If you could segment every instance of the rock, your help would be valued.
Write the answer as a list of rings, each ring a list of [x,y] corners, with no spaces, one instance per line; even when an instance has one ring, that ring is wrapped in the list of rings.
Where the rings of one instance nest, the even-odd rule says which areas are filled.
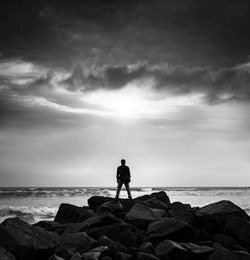
[[[214,249],[209,247],[204,246],[200,246],[192,243],[179,243],[169,240],[164,240],[164,241],[157,245],[155,249],[155,255],[161,259],[194,259],[209,255],[210,254],[214,251]]]
[[[106,236],[110,239],[119,242],[127,247],[134,246],[136,246],[136,242],[137,236],[135,230],[135,229],[132,225],[122,222],[120,223],[116,223],[114,224],[92,229],[93,230],[88,231],[88,234],[92,237],[96,239],[98,239],[102,236]]]
[[[248,252],[244,251],[234,251],[234,253],[238,258],[240,260],[250,260],[250,254]]]
[[[3,260],[14,260],[16,259],[14,255],[7,251],[6,250],[6,249],[0,246],[0,259]]]
[[[60,252],[61,250],[70,249],[74,249],[80,252],[86,252],[96,245],[96,241],[92,238],[91,238],[84,232],[79,232],[77,233],[68,233],[64,235],[61,237],[61,241],[57,249],[56,248],[56,252]]]
[[[196,234],[194,230],[188,223],[172,218],[170,218],[166,217],[156,221],[150,223],[146,232],[146,240],[144,241],[149,241],[154,245],[155,245],[162,241],[166,239],[169,239],[182,242],[192,242],[195,240]]]
[[[99,246],[107,246],[113,253],[122,252],[127,253],[127,248],[120,243],[116,241],[114,241],[105,236],[103,236],[99,238],[98,243]]]
[[[34,226],[38,226],[48,231],[54,232],[60,235],[64,232],[65,228],[66,227],[62,224],[57,222],[51,221],[40,221],[32,225]]]
[[[118,201],[120,200],[113,200],[106,202],[99,206],[96,211],[98,213],[105,211],[106,211],[116,214],[116,213],[120,213],[124,211],[123,205]]]
[[[137,200],[136,203],[150,208],[160,209],[167,210],[168,208],[168,204],[166,204],[160,200],[154,197],[153,198],[143,201]]]
[[[138,252],[137,256],[137,260],[160,260],[159,258],[151,254],[143,252]]]
[[[169,205],[169,209],[174,210],[192,210],[191,206],[189,205],[191,204],[184,204],[180,202],[176,201],[178,202],[174,202]]]
[[[82,258],[80,254],[81,253],[76,252],[78,253],[76,253],[69,259],[72,260],[82,260]]]
[[[63,258],[57,255],[58,254],[54,254],[47,260],[65,260],[65,258]]]
[[[148,201],[153,198],[155,198],[161,201],[166,205],[167,205],[168,208],[170,204],[170,200],[166,193],[163,191],[159,191],[161,192],[155,192],[149,195],[145,195],[135,198],[134,201],[135,203],[139,201]]]
[[[118,252],[116,255],[115,259],[118,260],[131,260],[131,255],[121,252]]]
[[[154,248],[151,242],[144,242],[144,243],[140,245],[139,250],[140,250],[146,253],[152,253],[154,250]]]
[[[168,211],[168,214],[169,216],[177,219],[188,223],[192,226],[194,226],[196,221],[195,218],[194,212],[193,212],[190,210],[172,210],[172,209]]]
[[[227,219],[227,221],[224,229],[225,233],[231,235],[242,242],[244,246],[246,246],[249,250],[250,248],[250,224],[246,219],[239,217],[233,216],[229,216]]]
[[[165,210],[161,209],[150,208],[139,204],[135,204],[127,214],[126,216],[128,221],[134,225],[142,228],[146,228],[150,222],[159,218],[163,217],[166,212]]]
[[[201,208],[196,211],[196,215],[199,217],[202,217],[207,219],[211,221],[219,222],[226,221],[226,220],[229,215],[238,216],[244,218],[249,221],[250,219],[250,218],[245,211],[230,201],[224,200],[218,202],[210,204]]]
[[[221,233],[217,233],[212,236],[213,241],[220,243],[222,246],[230,250],[232,250],[233,249],[235,245],[238,245],[242,244],[233,238]]]
[[[209,260],[243,260],[250,260],[250,255],[246,252],[233,252],[222,247],[218,247],[218,249],[217,247],[214,253],[213,253],[209,256]]]
[[[107,211],[103,211],[105,212],[97,213],[83,222],[83,230],[89,230],[93,228],[102,227],[106,225],[109,225],[120,222],[121,221],[114,216],[114,215]]]
[[[88,252],[85,253],[81,255],[82,257],[82,259],[98,259],[102,256],[103,252],[105,255],[105,251],[107,251],[110,249],[106,246],[100,246],[95,248],[94,248]]]
[[[52,250],[59,244],[60,238],[56,233],[49,232],[37,226],[30,226],[28,223],[24,222],[17,218],[9,218],[4,221],[0,226],[0,245],[2,246],[15,255],[16,258],[21,260],[46,259],[51,255]]]
[[[62,204],[61,204],[54,220],[55,222],[64,223],[76,223],[81,222],[94,215],[94,214],[93,210],[92,210],[87,207],[80,207],[73,205],[64,203]]]

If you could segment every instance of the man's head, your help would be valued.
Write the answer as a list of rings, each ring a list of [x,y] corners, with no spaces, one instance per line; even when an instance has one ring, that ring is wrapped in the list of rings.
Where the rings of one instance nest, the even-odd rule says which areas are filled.
[[[126,160],[125,159],[121,159],[121,164],[124,165],[126,164]]]

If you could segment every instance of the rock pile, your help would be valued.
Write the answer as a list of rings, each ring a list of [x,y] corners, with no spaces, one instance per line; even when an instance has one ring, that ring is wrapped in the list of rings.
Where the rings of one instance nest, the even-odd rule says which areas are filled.
[[[139,197],[133,200],[121,199],[117,201],[112,198],[97,196],[89,198],[87,207],[79,207],[65,203],[60,206],[54,221],[40,221],[32,226],[16,218],[9,218],[0,224],[0,260],[7,260],[95,260],[99,259],[104,260],[160,260],[225,260],[250,260],[250,218],[245,211],[229,201],[221,201],[199,208],[177,202],[171,203],[165,191]]]

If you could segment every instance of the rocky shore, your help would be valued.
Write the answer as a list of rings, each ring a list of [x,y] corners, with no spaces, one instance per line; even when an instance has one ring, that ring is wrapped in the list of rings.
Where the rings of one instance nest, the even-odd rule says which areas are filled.
[[[0,260],[82,260],[109,260],[113,259],[122,260],[155,260],[159,259],[174,260],[250,260],[250,218],[245,211],[231,202],[223,200],[200,208],[177,202],[171,203],[169,198],[165,192],[157,192],[130,200],[124,199],[117,201],[112,198],[99,196],[90,197],[88,201],[88,207],[79,207],[68,204],[61,204],[55,217],[54,221],[41,221],[35,224],[31,225],[16,218],[9,218],[0,224]]]

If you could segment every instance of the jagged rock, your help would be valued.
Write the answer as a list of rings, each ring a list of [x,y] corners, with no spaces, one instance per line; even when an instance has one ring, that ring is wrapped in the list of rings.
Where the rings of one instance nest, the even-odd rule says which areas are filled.
[[[250,260],[250,255],[246,252],[233,252],[222,247],[218,247],[218,249],[217,247],[214,253],[213,253],[209,256],[209,260],[243,260]]]
[[[92,248],[96,243],[96,241],[92,238],[88,236],[85,232],[80,232],[76,233],[68,233],[64,235],[61,237],[61,241],[59,245],[56,250],[56,252],[60,252],[61,250],[70,249],[75,249],[80,252],[86,252]]]
[[[136,226],[144,228],[147,227],[150,222],[159,218],[163,217],[166,212],[165,210],[161,209],[150,208],[139,204],[135,204],[127,214],[126,216],[128,221],[132,224]]]
[[[188,223],[172,218],[171,218],[166,217],[159,220],[150,223],[146,232],[146,241],[150,241],[154,245],[164,240],[165,239],[171,239],[176,241],[185,242],[192,242],[195,240],[196,234],[194,230]]]
[[[16,260],[15,256],[9,252],[7,251],[6,250],[6,249],[0,246],[0,259],[3,260]]]
[[[73,205],[64,203],[62,204],[61,204],[54,220],[55,222],[64,223],[76,223],[81,222],[94,215],[94,214],[93,210],[92,210],[87,207],[80,207]]]
[[[135,246],[136,244],[136,240],[137,236],[135,230],[135,229],[132,225],[122,222],[120,223],[116,223],[114,224],[92,229],[93,230],[88,231],[88,234],[92,237],[96,239],[98,239],[102,236],[106,236],[112,240],[117,241],[126,246],[126,247]]]
[[[199,217],[205,218],[208,220],[222,223],[220,222],[226,221],[226,220],[229,215],[238,216],[244,218],[249,221],[250,219],[250,218],[245,211],[230,201],[224,200],[217,202],[208,205],[201,208],[196,211],[196,215]]]
[[[50,255],[52,250],[59,244],[60,238],[56,233],[49,232],[45,230],[40,227],[30,226],[28,223],[24,222],[17,218],[9,218],[4,221],[0,226],[0,245],[4,247],[7,250],[14,254],[17,259],[22,259],[26,260],[31,259],[35,259],[39,260],[42,259],[46,259]]]
[[[204,246],[200,246],[192,243],[179,243],[169,240],[165,240],[156,246],[155,251],[155,255],[161,259],[195,259],[199,258],[203,256],[206,256],[210,254],[214,251],[214,249],[209,247]]]
[[[233,216],[229,216],[227,219],[227,221],[224,230],[227,234],[231,235],[239,240],[249,249],[250,249],[250,224],[246,219],[239,217]]]
[[[131,255],[121,252],[120,252],[116,254],[116,258],[114,259],[119,260],[131,260],[132,256],[131,258]]]
[[[105,236],[103,236],[99,238],[98,243],[99,246],[107,246],[113,254],[114,256],[114,253],[121,252],[127,253],[127,248],[120,243],[116,241],[114,241]]]
[[[54,232],[60,235],[64,232],[65,228],[66,227],[62,224],[54,221],[40,221],[32,225],[34,226],[38,226],[48,231]]]
[[[116,213],[120,213],[124,211],[123,205],[118,201],[120,200],[113,200],[106,202],[99,206],[96,211],[98,213],[105,211],[106,211],[116,214]]]
[[[145,242],[141,244],[139,248],[139,250],[140,250],[146,253],[152,253],[154,250],[154,248],[151,242]]]
[[[143,252],[138,252],[137,256],[137,260],[160,260],[159,258],[151,254]]]
[[[137,200],[136,203],[150,208],[160,209],[167,210],[168,208],[168,204],[165,203],[158,199],[154,197],[153,198],[143,201]]]

